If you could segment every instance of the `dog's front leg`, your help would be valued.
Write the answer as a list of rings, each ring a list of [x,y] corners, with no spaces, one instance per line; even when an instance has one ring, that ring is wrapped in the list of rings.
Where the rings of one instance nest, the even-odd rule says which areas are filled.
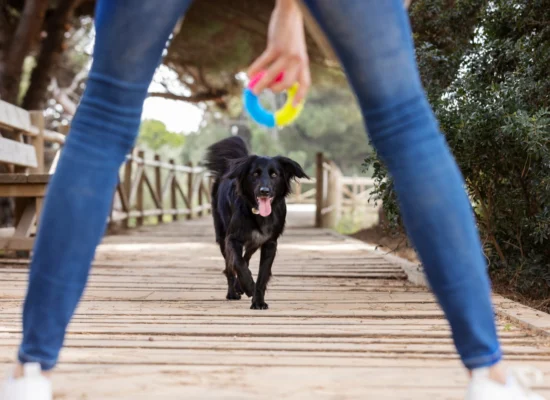
[[[265,293],[269,280],[271,277],[271,272],[277,249],[277,241],[269,241],[262,245],[259,272],[256,284],[254,296],[252,302],[251,309],[268,309],[268,305],[265,301]]]
[[[226,251],[226,260],[236,272],[241,288],[248,297],[252,297],[254,290],[254,281],[250,270],[246,262],[243,258],[243,251],[244,243],[236,238],[229,236],[227,240]]]

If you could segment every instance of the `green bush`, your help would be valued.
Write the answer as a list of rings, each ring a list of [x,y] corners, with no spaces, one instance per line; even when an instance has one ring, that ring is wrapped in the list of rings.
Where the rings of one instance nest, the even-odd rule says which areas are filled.
[[[491,1],[480,15],[476,28],[477,33],[470,46],[462,55],[462,62],[451,82],[440,97],[430,96],[444,133],[465,177],[476,215],[492,276],[498,282],[505,282],[509,288],[534,299],[546,299],[550,293],[550,110],[550,23],[550,0],[533,0],[511,1]],[[396,226],[400,225],[395,198],[385,167],[375,158],[368,158],[365,164],[374,168],[374,175],[378,183],[374,195],[383,200],[388,219]],[[421,58],[425,55],[420,51],[417,56]],[[428,64],[420,60],[420,66]]]

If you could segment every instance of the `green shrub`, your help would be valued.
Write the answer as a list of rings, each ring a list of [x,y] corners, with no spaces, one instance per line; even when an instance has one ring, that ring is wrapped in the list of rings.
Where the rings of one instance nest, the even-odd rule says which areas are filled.
[[[490,3],[480,16],[477,34],[470,47],[462,55],[462,63],[448,87],[432,103],[448,141],[464,175],[476,214],[481,235],[493,278],[508,285],[512,289],[533,299],[545,299],[550,295],[550,50],[550,0],[533,0],[511,1],[499,0]],[[366,160],[366,165],[373,168],[378,184],[373,195],[383,200],[388,219],[397,227],[400,223],[391,181],[384,166],[373,157]],[[422,58],[425,54],[420,51],[417,57]],[[420,60],[421,67],[427,63]]]

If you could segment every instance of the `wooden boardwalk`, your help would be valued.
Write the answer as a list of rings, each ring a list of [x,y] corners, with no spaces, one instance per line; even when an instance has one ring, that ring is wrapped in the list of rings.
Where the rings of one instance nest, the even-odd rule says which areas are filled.
[[[107,237],[98,252],[89,287],[72,324],[58,371],[54,376],[57,399],[431,399],[462,399],[467,379],[451,345],[447,325],[432,297],[426,290],[409,284],[401,268],[389,263],[365,244],[322,230],[310,229],[312,215],[292,213],[289,217],[289,228],[281,243],[266,301],[271,305],[268,311],[250,311],[248,298],[234,303],[225,300],[225,278],[222,274],[223,260],[214,241],[210,218],[131,230],[125,235]],[[0,369],[9,366],[20,337],[20,308],[26,285],[26,263],[4,262],[0,267]],[[550,374],[550,348],[546,337],[501,320],[499,326],[508,359],[512,364],[531,364]],[[546,384],[540,391],[550,398],[550,386]]]

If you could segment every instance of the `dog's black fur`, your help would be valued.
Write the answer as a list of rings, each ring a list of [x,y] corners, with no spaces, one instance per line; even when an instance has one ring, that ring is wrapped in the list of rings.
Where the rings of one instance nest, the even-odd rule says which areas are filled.
[[[287,157],[264,157],[249,155],[245,142],[239,137],[230,137],[211,146],[208,150],[206,158],[206,166],[215,176],[212,191],[212,210],[216,234],[216,240],[225,259],[226,266],[224,272],[227,278],[228,287],[227,300],[239,300],[243,293],[252,298],[252,309],[268,309],[264,298],[277,248],[277,241],[285,228],[286,210],[285,197],[291,192],[291,180],[295,178],[308,178],[300,165]],[[249,268],[250,257],[261,248],[260,270],[255,284]],[[261,202],[270,201],[266,199],[271,198],[271,213],[265,217],[257,214]]]

